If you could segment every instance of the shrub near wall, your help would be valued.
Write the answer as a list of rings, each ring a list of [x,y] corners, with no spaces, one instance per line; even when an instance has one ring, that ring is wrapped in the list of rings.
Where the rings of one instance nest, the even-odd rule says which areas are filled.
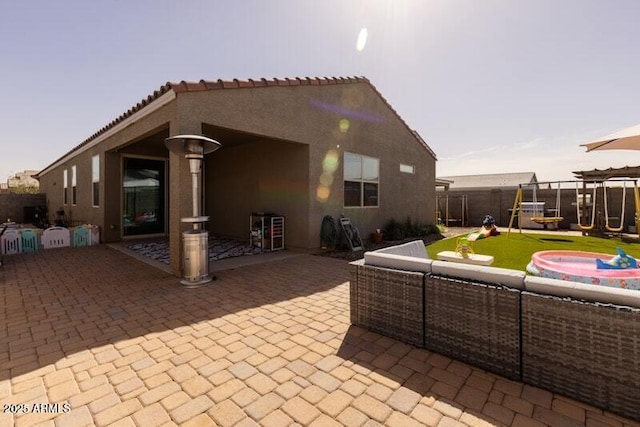
[[[0,224],[10,219],[15,222],[21,223],[25,221],[24,214],[25,207],[31,207],[46,206],[46,194],[0,194]]]
[[[403,223],[395,219],[388,220],[383,229],[383,238],[388,241],[403,240],[403,239],[417,237],[415,238],[425,237],[434,234],[439,234],[439,229],[434,224],[425,224],[414,222],[408,217]]]

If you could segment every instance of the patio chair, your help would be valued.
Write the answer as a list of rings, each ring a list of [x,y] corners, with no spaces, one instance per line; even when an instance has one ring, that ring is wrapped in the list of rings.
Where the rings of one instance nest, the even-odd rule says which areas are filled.
[[[44,249],[58,248],[62,247],[66,247],[70,246],[70,232],[67,228],[59,227],[51,227],[43,231],[42,238],[42,245]]]
[[[33,229],[24,229],[20,231],[22,243],[22,252],[27,253],[36,252],[38,249],[38,236]]]
[[[89,226],[85,225],[74,227],[73,232],[73,247],[80,247],[89,246],[91,243],[91,236]]]
[[[3,255],[17,254],[22,252],[22,240],[19,231],[16,229],[8,229],[2,236],[0,242],[0,248]]]

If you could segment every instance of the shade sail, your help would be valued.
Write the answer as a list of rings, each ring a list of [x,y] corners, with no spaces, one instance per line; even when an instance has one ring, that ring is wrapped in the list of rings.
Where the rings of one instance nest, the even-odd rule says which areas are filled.
[[[586,147],[588,152],[598,150],[640,150],[640,124],[627,128],[626,128],[588,143],[580,145]]]

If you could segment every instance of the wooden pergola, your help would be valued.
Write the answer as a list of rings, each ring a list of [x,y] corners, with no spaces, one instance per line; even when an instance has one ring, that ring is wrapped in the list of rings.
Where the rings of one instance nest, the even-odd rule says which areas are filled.
[[[626,166],[621,168],[595,169],[588,171],[578,171],[572,172],[576,177],[584,181],[598,181],[616,178],[629,178],[631,179],[640,178],[640,166]]]

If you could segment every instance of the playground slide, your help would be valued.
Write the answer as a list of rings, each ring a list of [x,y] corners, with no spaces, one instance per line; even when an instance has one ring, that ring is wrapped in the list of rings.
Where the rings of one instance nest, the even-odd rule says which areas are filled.
[[[491,236],[493,232],[492,228],[488,229],[484,227],[483,227],[477,232],[473,232],[468,235],[467,238],[470,241],[474,241],[486,238]]]

